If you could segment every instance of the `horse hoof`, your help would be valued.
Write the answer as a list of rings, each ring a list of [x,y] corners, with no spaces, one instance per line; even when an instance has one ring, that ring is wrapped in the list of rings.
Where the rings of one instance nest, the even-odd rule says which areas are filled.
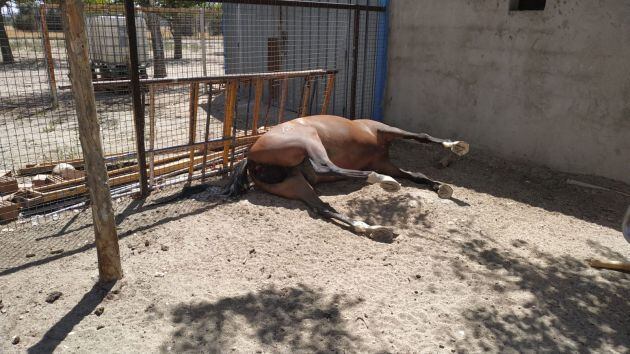
[[[396,192],[400,190],[401,188],[401,184],[394,180],[393,181],[389,181],[381,182],[380,184],[381,188],[388,192]]]
[[[466,155],[469,151],[469,144],[463,141],[458,141],[454,142],[447,142],[443,143],[443,145],[457,155],[460,156]]]
[[[442,184],[438,189],[437,193],[439,198],[444,199],[449,199],[452,197],[453,191],[452,187],[448,186],[450,185]]]
[[[373,172],[368,175],[367,182],[370,183],[377,183],[385,190],[389,192],[395,192],[401,189],[401,185],[393,178],[389,176],[380,174],[375,172]]]
[[[392,228],[381,226],[372,226],[369,231],[368,237],[373,240],[378,242],[387,243],[391,243],[397,236]]]

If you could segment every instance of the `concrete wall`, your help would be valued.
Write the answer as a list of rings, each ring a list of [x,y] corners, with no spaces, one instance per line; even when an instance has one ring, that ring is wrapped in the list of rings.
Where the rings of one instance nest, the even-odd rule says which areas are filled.
[[[548,0],[544,12],[509,12],[509,0],[392,0],[390,10],[389,65],[385,121],[390,124],[415,131],[424,131],[436,136],[467,139],[472,145],[490,149],[509,158],[524,158],[562,171],[600,175],[630,183],[630,0]]]

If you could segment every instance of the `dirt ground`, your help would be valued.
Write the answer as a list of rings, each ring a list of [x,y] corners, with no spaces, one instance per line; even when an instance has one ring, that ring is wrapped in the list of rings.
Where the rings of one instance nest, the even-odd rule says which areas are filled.
[[[145,201],[116,201],[124,279],[112,287],[96,286],[97,268],[89,211],[73,214],[60,223],[0,232],[0,352],[162,352],[366,352],[370,353],[455,352],[630,352],[630,274],[590,269],[584,261],[592,257],[611,260],[630,260],[630,248],[619,232],[620,221],[630,199],[619,194],[566,185],[568,177],[630,192],[630,186],[595,177],[566,175],[523,163],[508,162],[473,149],[469,156],[442,170],[432,167],[442,152],[413,143],[397,142],[392,152],[398,164],[448,182],[454,187],[456,200],[440,200],[434,194],[404,181],[402,190],[391,195],[375,185],[367,186],[357,181],[321,185],[323,199],[349,215],[374,223],[395,226],[400,234],[393,244],[376,243],[311,215],[302,204],[253,191],[238,201],[226,202],[202,194],[167,204],[155,204],[155,200],[177,190],[165,191]],[[54,304],[44,300],[53,290],[64,293]],[[99,317],[93,312],[101,306],[105,309]],[[19,344],[10,344],[14,336],[20,336]]]

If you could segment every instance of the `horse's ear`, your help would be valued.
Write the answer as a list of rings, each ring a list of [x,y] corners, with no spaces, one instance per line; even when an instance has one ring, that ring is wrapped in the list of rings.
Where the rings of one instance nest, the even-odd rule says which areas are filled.
[[[625,238],[629,243],[630,241],[630,207],[629,207],[624,218],[624,220],[622,224],[622,228],[623,234]]]

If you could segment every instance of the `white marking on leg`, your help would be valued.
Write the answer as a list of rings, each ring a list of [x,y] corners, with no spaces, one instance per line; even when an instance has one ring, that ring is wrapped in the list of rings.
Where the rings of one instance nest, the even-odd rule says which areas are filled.
[[[367,223],[360,221],[353,221],[352,224],[354,231],[358,233],[366,236],[376,241],[383,242],[391,242],[397,236],[392,228],[378,225],[368,225]]]
[[[449,149],[454,153],[460,156],[466,155],[469,151],[469,144],[463,141],[456,141],[454,142],[444,142],[442,143],[445,148]]]
[[[389,192],[395,192],[401,189],[401,185],[395,179],[389,176],[380,174],[375,172],[373,172],[368,175],[367,182],[372,184],[379,183],[381,187],[385,190]]]

